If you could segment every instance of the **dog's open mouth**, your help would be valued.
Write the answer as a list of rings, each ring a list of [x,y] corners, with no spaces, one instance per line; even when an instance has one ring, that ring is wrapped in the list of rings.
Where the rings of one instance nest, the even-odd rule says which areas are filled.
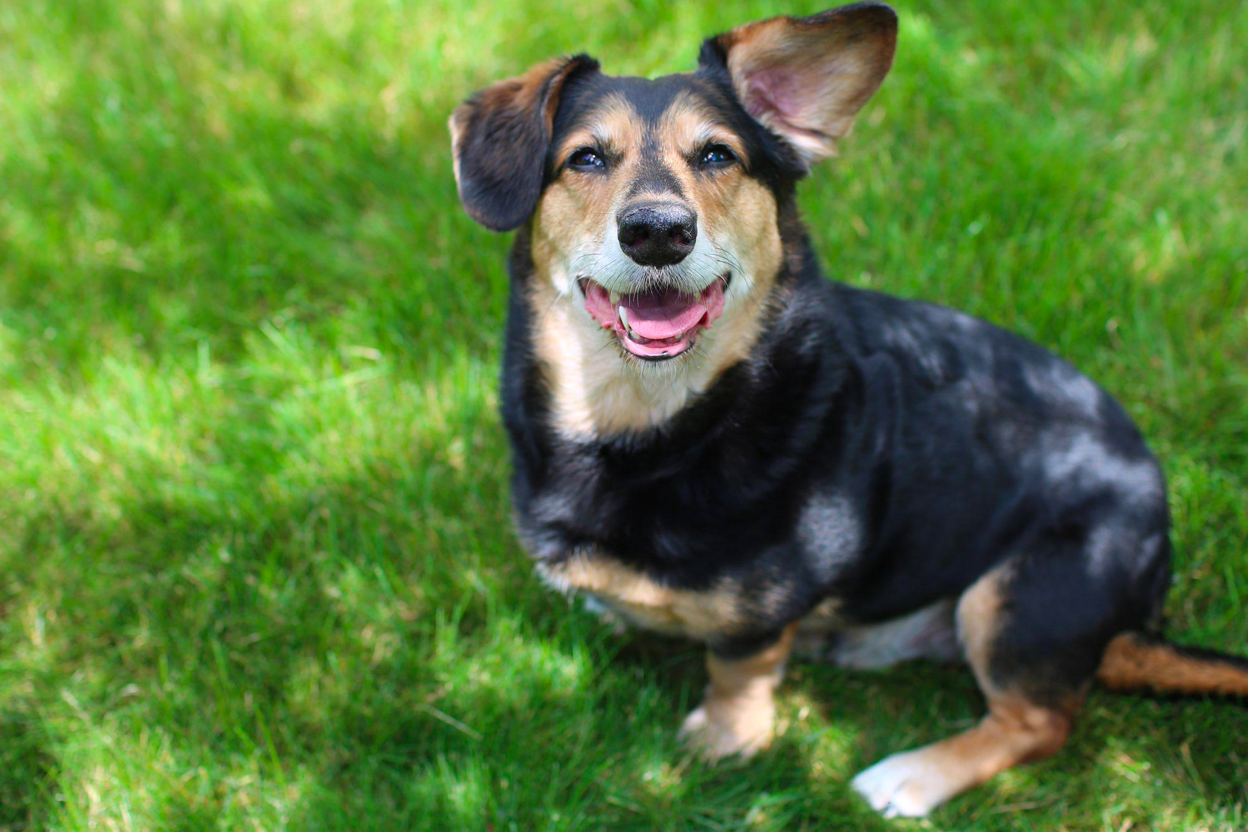
[[[616,293],[585,277],[579,282],[585,295],[585,309],[603,328],[613,330],[624,348],[637,357],[648,360],[663,360],[676,357],[692,347],[699,332],[710,327],[723,313],[725,289],[729,275],[714,281],[699,293],[689,294],[674,288],[656,288],[636,293]]]

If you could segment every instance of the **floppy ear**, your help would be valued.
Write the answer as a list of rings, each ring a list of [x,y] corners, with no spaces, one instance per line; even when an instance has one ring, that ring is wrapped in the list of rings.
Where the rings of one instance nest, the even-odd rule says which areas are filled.
[[[738,99],[752,116],[784,140],[807,167],[834,154],[836,141],[850,132],[855,114],[878,89],[891,66],[896,44],[897,15],[889,5],[877,2],[861,2],[801,18],[783,16],[747,24],[705,42],[700,63],[722,62],[727,68]]]
[[[570,58],[558,58],[536,65],[519,77],[500,82],[477,92],[455,110],[450,118],[454,171],[461,200],[468,214],[483,225],[495,231],[511,230],[522,224],[534,210],[541,189],[546,155],[561,91],[568,78],[579,71],[597,69],[598,63],[587,56],[580,55]]]

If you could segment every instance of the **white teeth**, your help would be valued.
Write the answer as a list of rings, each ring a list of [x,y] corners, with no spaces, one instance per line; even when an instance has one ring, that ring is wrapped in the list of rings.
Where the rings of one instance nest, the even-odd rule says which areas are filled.
[[[617,306],[619,302],[620,298],[620,292],[611,291],[609,294],[609,298],[612,305]]]
[[[627,314],[625,307],[619,305],[618,312],[621,322],[627,331],[632,332],[631,328],[628,323]]]

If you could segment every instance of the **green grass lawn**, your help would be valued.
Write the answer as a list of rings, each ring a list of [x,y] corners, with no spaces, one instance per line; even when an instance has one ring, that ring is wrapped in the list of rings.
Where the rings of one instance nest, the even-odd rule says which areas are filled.
[[[702,653],[689,644],[608,632],[598,620],[539,587],[509,527],[506,445],[495,407],[507,240],[476,227],[457,206],[444,125],[451,106],[474,89],[554,53],[591,50],[611,72],[648,74],[691,69],[701,37],[769,13],[818,11],[819,3],[517,0],[471,4],[449,0],[11,0],[0,4],[0,829],[816,830],[1242,830],[1248,827],[1248,710],[1230,704],[1161,702],[1094,693],[1073,741],[1057,759],[1008,773],[917,824],[878,821],[848,788],[849,776],[886,753],[942,737],[974,721],[982,705],[967,673],[923,665],[877,674],[798,664],[781,692],[782,736],[756,761],[706,767],[681,748],[674,733],[703,686]],[[896,68],[837,160],[812,176],[801,200],[828,273],[850,283],[948,303],[1015,329],[1063,354],[1120,397],[1161,456],[1169,477],[1177,553],[1170,632],[1183,641],[1248,652],[1248,2],[929,0],[904,3]]]

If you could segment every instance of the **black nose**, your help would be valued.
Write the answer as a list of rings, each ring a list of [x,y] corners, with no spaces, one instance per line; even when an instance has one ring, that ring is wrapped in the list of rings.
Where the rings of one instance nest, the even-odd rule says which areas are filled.
[[[618,219],[618,239],[622,250],[637,263],[649,266],[663,266],[676,264],[682,260],[692,251],[696,238],[696,216],[692,211],[680,205],[669,203],[652,203],[635,206],[625,210]]]

